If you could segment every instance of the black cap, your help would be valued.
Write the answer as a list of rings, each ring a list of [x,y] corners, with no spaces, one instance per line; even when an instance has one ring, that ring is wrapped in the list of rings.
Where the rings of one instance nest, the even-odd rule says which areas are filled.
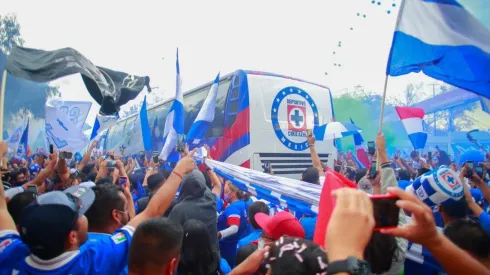
[[[29,248],[33,254],[42,258],[50,258],[55,257],[64,251],[64,244],[67,236],[74,228],[79,217],[85,213],[94,201],[95,195],[91,188],[80,186],[75,186],[67,189],[63,192],[59,191],[55,191],[44,194],[40,196],[23,211],[19,224],[21,237],[23,241]]]
[[[317,168],[313,167],[309,167],[304,170],[302,174],[302,181],[310,183],[317,184],[319,183],[319,172]]]

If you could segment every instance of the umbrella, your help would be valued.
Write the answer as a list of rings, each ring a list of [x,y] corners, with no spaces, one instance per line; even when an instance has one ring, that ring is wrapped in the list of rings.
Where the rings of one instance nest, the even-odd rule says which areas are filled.
[[[359,133],[362,129],[351,123],[333,122],[328,123],[315,128],[312,132],[315,134],[316,140],[328,140],[345,137]]]

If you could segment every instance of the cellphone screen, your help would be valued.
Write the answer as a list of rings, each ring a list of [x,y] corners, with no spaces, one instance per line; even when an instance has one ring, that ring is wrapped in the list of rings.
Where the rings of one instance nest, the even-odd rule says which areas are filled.
[[[308,129],[307,128],[306,133],[308,137],[312,136],[313,132],[312,129]]]
[[[54,148],[53,144],[50,144],[49,147],[50,154],[53,154],[54,152]]]
[[[469,161],[467,162],[467,166],[469,169],[473,169],[474,167],[474,162],[473,161]]]
[[[38,191],[36,186],[31,186],[31,185],[27,187],[27,191],[30,192],[37,193],[37,191]]]
[[[125,177],[120,177],[119,180],[119,185],[124,186],[125,186],[127,182],[127,178]]]
[[[396,204],[396,201],[400,198],[387,197],[389,198],[372,198],[374,218],[375,218],[375,230],[383,228],[387,228],[396,227],[398,224],[399,212],[400,210]]]
[[[372,179],[376,177],[376,171],[377,167],[375,166],[377,166],[376,161],[373,161],[371,164],[369,175]]]
[[[478,166],[478,167],[475,168],[475,173],[479,174],[477,175],[481,177],[483,174],[483,167]]]
[[[373,141],[369,141],[368,144],[368,153],[372,155],[373,154],[375,153],[375,145]]]

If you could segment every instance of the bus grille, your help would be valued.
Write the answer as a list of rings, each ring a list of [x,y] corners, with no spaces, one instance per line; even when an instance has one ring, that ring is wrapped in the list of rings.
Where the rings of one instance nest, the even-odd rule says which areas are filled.
[[[307,168],[312,167],[311,155],[308,153],[259,153],[261,163],[262,162],[269,162],[271,165],[275,175],[286,175],[301,174]],[[319,154],[319,158],[323,163],[327,163],[328,161],[329,154]]]

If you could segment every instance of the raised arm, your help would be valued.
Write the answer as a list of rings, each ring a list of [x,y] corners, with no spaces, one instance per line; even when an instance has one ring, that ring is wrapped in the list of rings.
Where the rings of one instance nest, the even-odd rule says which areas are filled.
[[[317,152],[316,153],[315,145],[316,139],[314,135],[312,135],[307,137],[307,141],[310,151],[313,167],[317,168],[320,176],[325,176],[321,162]]]
[[[82,170],[86,164],[90,161],[90,159],[93,149],[97,146],[98,142],[97,140],[94,140],[91,145],[87,151],[84,155],[80,163],[77,167],[77,170],[82,171]]]
[[[414,243],[419,243],[425,247],[448,274],[459,274],[463,275],[470,274],[490,274],[489,270],[463,250],[459,248],[436,229],[433,213],[431,209],[416,197],[413,193],[404,191],[398,188],[390,188],[387,190],[401,198],[397,202],[397,206],[404,210],[412,213],[412,219],[410,223],[403,226],[391,229],[382,229],[381,232],[385,234],[390,234],[399,237],[405,238]],[[454,259],[458,259],[456,262]]]
[[[184,175],[192,171],[195,167],[195,163],[193,157],[195,150],[193,150],[190,154],[183,158],[179,161],[171,174],[163,185],[158,190],[153,196],[145,210],[130,221],[128,225],[129,225],[135,228],[142,222],[150,218],[159,216],[163,215],[168,208],[171,204],[174,199],[180,185],[182,181]]]

